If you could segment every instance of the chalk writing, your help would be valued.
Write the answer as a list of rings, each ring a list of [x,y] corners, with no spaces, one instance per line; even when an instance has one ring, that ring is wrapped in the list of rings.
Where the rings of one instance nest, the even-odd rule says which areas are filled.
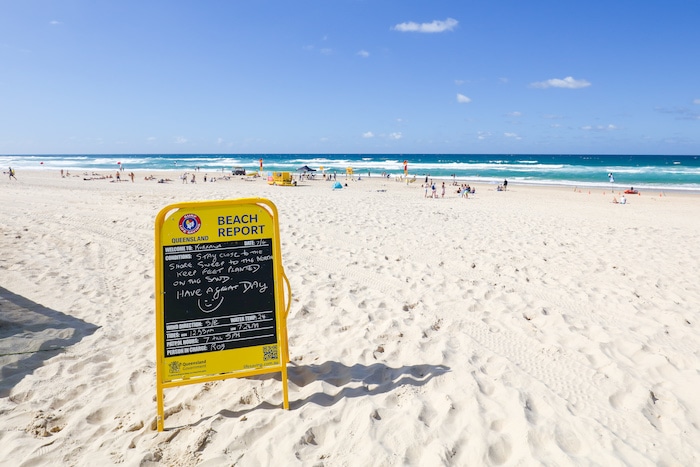
[[[165,356],[172,356],[224,350],[252,346],[273,344],[277,342],[276,329],[272,243],[270,239],[251,240],[163,247],[164,271],[164,285]],[[224,224],[238,222],[235,218],[225,219]]]

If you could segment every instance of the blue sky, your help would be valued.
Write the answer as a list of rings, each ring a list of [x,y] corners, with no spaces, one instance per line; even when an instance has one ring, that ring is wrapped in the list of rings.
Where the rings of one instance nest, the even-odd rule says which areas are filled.
[[[671,0],[663,2],[615,1],[564,2],[560,1],[270,0],[251,1],[4,0],[0,7],[0,154],[201,153],[489,153],[700,154],[700,2]]]

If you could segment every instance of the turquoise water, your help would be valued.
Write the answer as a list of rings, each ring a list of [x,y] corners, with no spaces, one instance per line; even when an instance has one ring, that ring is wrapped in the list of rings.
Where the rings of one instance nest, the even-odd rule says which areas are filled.
[[[454,177],[459,180],[475,180],[497,184],[505,179],[512,183],[580,186],[607,186],[700,191],[700,156],[640,155],[544,155],[538,154],[516,155],[442,154],[336,154],[330,155],[308,154],[174,154],[165,155],[149,154],[116,154],[111,155],[42,155],[20,156],[0,155],[0,168],[14,167],[20,175],[22,170],[67,170],[78,172],[116,170],[122,165],[126,171],[148,172],[164,170],[178,172],[191,171],[198,167],[201,172],[229,172],[235,167],[242,167],[249,171],[259,171],[259,160],[263,158],[263,171],[294,171],[304,165],[344,175],[347,166],[363,176],[403,175],[403,160],[407,160],[409,176],[443,178]],[[610,182],[608,176],[613,173],[614,183]]]

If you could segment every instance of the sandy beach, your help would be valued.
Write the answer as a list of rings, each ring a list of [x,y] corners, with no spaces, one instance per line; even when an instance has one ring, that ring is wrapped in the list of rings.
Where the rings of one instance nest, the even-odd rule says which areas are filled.
[[[355,466],[580,465],[687,466],[700,464],[700,241],[700,194],[647,192],[628,196],[626,206],[610,202],[620,191],[510,185],[500,193],[493,184],[473,183],[477,193],[464,200],[448,182],[445,198],[425,198],[421,177],[408,184],[378,177],[347,182],[348,187],[333,191],[331,183],[317,179],[292,187],[269,186],[264,180],[235,177],[214,182],[182,183],[175,173],[154,173],[173,182],[147,181],[137,172],[134,182],[75,175],[63,177],[56,171],[19,171],[16,180],[1,179],[0,188],[3,221],[0,232],[0,466],[101,465],[272,465]],[[269,198],[279,209],[283,264],[294,294],[288,321],[290,411],[282,410],[282,384],[275,374],[167,389],[165,431],[155,430],[154,219],[163,206],[181,201],[249,198]]]

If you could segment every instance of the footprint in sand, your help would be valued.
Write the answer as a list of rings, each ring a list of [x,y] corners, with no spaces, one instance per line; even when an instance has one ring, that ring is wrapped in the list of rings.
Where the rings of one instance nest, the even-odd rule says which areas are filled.
[[[554,433],[556,442],[559,447],[566,453],[570,455],[576,455],[581,449],[581,442],[574,432],[570,430],[557,426]]]
[[[510,457],[512,453],[512,447],[510,442],[507,438],[503,437],[498,440],[493,444],[489,446],[488,453],[489,460],[495,464],[498,465],[504,464]]]

